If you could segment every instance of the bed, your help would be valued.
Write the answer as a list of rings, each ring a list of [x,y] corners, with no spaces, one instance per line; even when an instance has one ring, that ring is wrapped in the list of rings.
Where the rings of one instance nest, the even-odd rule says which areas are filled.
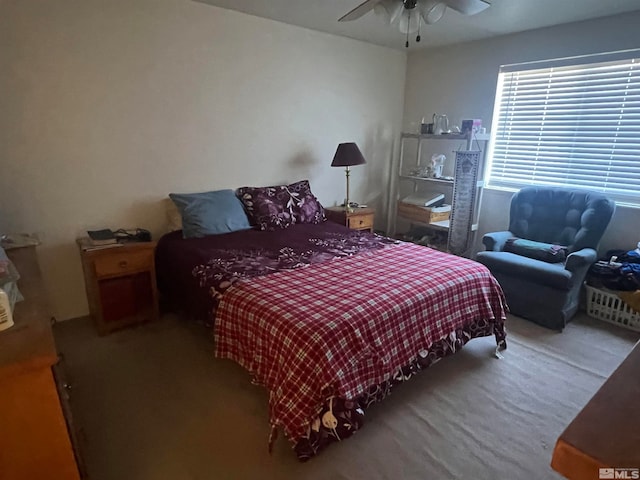
[[[250,372],[256,383],[268,389],[272,444],[281,429],[302,461],[311,458],[331,442],[347,438],[362,426],[367,407],[389,395],[390,390],[440,359],[459,350],[472,338],[494,335],[499,349],[506,348],[505,331],[506,305],[499,284],[481,264],[424,247],[329,223],[302,224],[275,231],[246,230],[183,240],[181,231],[165,234],[158,243],[156,261],[159,288],[168,302],[213,326],[214,356],[235,361]]]

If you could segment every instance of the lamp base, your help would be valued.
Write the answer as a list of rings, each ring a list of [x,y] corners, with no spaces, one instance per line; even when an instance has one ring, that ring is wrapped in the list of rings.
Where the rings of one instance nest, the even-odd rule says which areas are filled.
[[[355,202],[349,202],[347,205],[346,201],[339,207],[341,207],[346,211],[351,213],[355,211],[355,209],[359,207],[359,204]]]

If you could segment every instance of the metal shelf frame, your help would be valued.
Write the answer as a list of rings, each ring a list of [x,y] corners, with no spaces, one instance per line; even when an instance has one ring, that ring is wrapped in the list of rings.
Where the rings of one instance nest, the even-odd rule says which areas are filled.
[[[490,134],[475,134],[471,133],[459,134],[423,134],[401,133],[400,153],[397,170],[397,174],[391,176],[390,182],[396,182],[389,187],[389,213],[387,221],[387,230],[390,236],[396,235],[398,217],[405,218],[397,214],[397,207],[400,195],[400,180],[413,182],[413,190],[417,192],[419,184],[431,183],[445,187],[449,186],[453,189],[455,178],[450,180],[403,174],[403,170],[406,152],[406,141],[417,141],[415,166],[421,167],[423,141],[464,141],[466,150],[473,150],[476,142],[481,152],[481,165],[483,169],[486,161],[486,155]],[[484,179],[479,179],[476,186],[478,190],[473,207],[473,223],[470,228],[473,232],[477,231],[481,203],[484,186]],[[430,223],[418,222],[410,219],[406,219],[410,224],[441,231],[449,231],[449,221]],[[483,176],[481,171],[479,176]]]

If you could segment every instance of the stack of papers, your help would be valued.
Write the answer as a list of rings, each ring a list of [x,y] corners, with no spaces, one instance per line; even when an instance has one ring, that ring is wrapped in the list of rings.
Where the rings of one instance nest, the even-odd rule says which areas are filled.
[[[445,197],[443,194],[414,194],[408,196],[401,200],[401,202],[408,204],[424,207],[433,207],[442,205],[444,201]]]

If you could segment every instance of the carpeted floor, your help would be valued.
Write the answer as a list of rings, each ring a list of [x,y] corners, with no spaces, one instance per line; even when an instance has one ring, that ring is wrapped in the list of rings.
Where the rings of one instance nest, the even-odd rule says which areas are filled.
[[[366,426],[348,441],[334,445],[306,464],[298,463],[286,440],[280,438],[271,457],[267,452],[268,423],[266,391],[251,384],[249,376],[237,364],[212,358],[210,336],[204,327],[180,321],[175,315],[166,315],[159,322],[98,337],[88,319],[58,324],[55,335],[73,385],[72,398],[75,420],[84,428],[84,455],[91,480],[212,479],[492,479],[560,479],[549,467],[552,449],[559,434],[630,351],[639,335],[580,315],[561,335],[512,316],[507,323],[509,348],[501,361],[493,357],[494,338],[473,339],[460,353],[443,360],[396,390],[389,398],[369,411]]]

